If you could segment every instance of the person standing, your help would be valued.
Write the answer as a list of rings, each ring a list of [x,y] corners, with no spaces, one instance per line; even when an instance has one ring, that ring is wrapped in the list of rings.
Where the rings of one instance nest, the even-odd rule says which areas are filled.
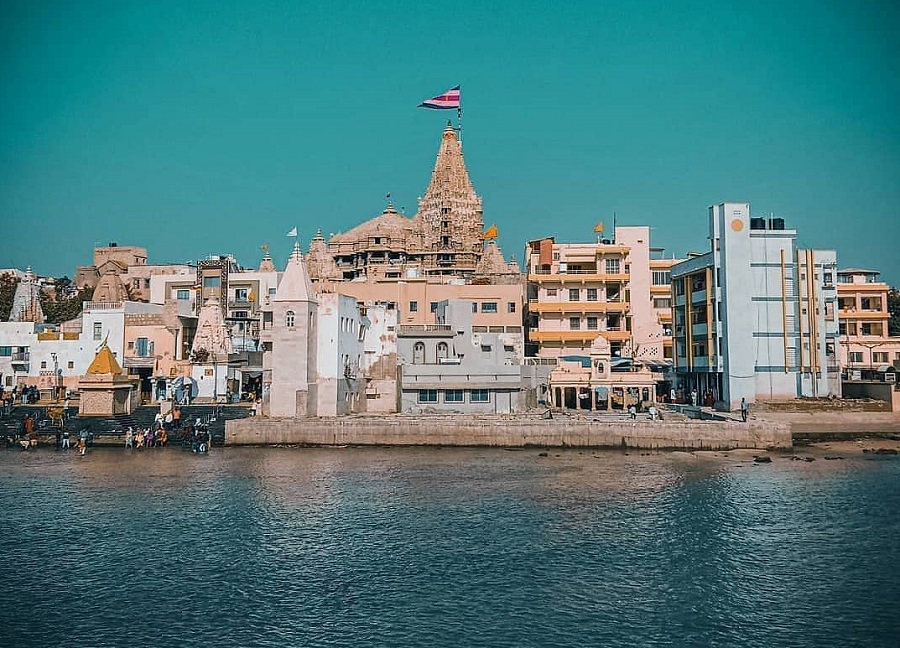
[[[741,417],[743,422],[746,422],[748,420],[749,410],[749,404],[746,399],[742,397],[740,407]]]
[[[71,448],[70,441],[70,433],[68,430],[64,430],[62,434],[62,449],[67,450]]]
[[[628,410],[631,420],[635,420],[637,412],[635,406],[631,405]]]
[[[134,437],[133,428],[129,426],[126,430],[125,437],[125,448],[132,448],[133,450],[134,444]]]
[[[692,389],[691,394],[691,400],[692,406],[697,406],[698,400],[698,394],[696,389]]]

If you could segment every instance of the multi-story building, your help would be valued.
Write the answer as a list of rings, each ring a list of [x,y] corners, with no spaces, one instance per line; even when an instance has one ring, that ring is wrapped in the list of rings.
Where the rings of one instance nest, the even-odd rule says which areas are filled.
[[[334,293],[317,295],[318,330],[316,374],[318,404],[316,410],[317,416],[338,416],[365,411],[366,401],[364,397],[365,379],[361,371],[364,352],[364,342],[368,321],[355,298]]]
[[[527,312],[529,355],[548,357],[585,354],[599,335],[608,340],[612,357],[632,357],[648,363],[662,365],[672,358],[670,269],[677,260],[662,258],[662,249],[650,247],[650,227],[616,227],[613,240],[600,239],[594,243],[557,243],[553,237],[530,242],[526,249],[527,275]]]
[[[436,324],[401,324],[397,339],[397,357],[401,394],[400,411],[411,413],[424,411],[466,413],[511,413],[524,410],[529,404],[523,385],[523,368],[521,364],[521,352],[501,333],[475,332],[472,303],[461,300],[439,302]]]
[[[850,268],[837,271],[838,314],[840,329],[840,351],[841,363],[845,370],[845,377],[859,379],[864,377],[873,378],[891,364],[900,369],[900,337],[891,337],[889,327],[890,314],[887,307],[888,285],[879,279],[879,271]]]
[[[760,399],[785,399],[803,396],[841,396],[840,372],[836,348],[838,329],[835,286],[836,252],[796,248],[797,231],[784,229],[784,219],[750,218],[750,203],[723,203],[709,208],[710,251],[672,266],[676,373],[682,393],[697,392],[701,403],[708,396],[734,410],[745,397],[750,403]]]

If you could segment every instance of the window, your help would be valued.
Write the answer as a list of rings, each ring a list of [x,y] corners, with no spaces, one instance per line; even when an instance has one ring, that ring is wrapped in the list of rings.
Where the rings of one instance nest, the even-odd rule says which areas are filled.
[[[595,288],[587,288],[587,301],[598,301],[598,290]]]
[[[676,296],[680,296],[685,294],[685,288],[684,279],[678,279],[673,282]]]
[[[873,352],[872,356],[873,358],[873,363],[887,363],[889,355],[887,352]]]
[[[438,302],[430,302],[430,312],[432,313],[436,313],[437,311],[438,306]]]
[[[437,346],[436,352],[436,356],[439,360],[448,358],[449,350],[448,346],[446,342],[440,342]]]
[[[248,301],[248,288],[239,288],[235,290],[235,301]]]
[[[492,350],[492,346],[488,344],[481,344],[481,351],[486,353],[490,353]]]
[[[248,311],[242,310],[237,310],[232,312],[232,317],[236,319],[247,319],[248,315]]]
[[[136,354],[139,357],[145,357],[149,355],[149,340],[145,337],[141,337],[136,340],[134,345]]]
[[[546,291],[547,296],[550,297],[556,297],[557,295],[557,289],[555,288],[548,288]]]
[[[606,259],[605,266],[606,264],[606,274],[620,274],[620,259]]]
[[[671,298],[654,298],[653,303],[654,308],[659,309],[667,309],[671,308]]]
[[[515,349],[514,345],[506,345],[505,343],[504,348],[504,352],[509,353],[511,353],[515,351]]]
[[[587,330],[598,330],[598,317],[588,316],[587,319]]]
[[[269,287],[268,292],[269,295],[271,296],[275,295],[277,291],[277,287]]]
[[[286,315],[285,323],[287,328],[293,328],[295,325],[295,313],[293,310],[287,310]]]
[[[12,347],[10,346],[0,346],[0,357],[11,357],[12,355]]]
[[[220,284],[221,278],[217,276],[204,276],[203,279],[203,288],[219,288]]]
[[[421,342],[416,342],[413,348],[413,358],[412,360],[413,364],[424,364],[425,360],[425,345]]]
[[[862,323],[861,326],[861,335],[872,335],[872,325],[869,323]]]
[[[481,403],[490,401],[488,389],[474,389],[470,391],[470,402],[476,403],[477,402]]]
[[[668,286],[671,282],[671,271],[652,271],[652,284],[656,286]]]
[[[693,344],[692,352],[694,357],[699,357],[706,356],[707,353],[706,348],[706,344],[701,342]]]
[[[96,322],[93,326],[93,340],[102,340],[102,323]]]
[[[473,313],[477,313],[478,311],[478,307],[477,302],[472,302],[472,311]]]
[[[558,252],[553,252],[552,255],[552,259],[555,261],[559,261],[560,257],[560,253]]]
[[[516,311],[516,303],[514,302],[508,302],[508,313],[515,313]]]
[[[437,390],[433,389],[423,389],[418,391],[418,403],[437,403]]]
[[[417,301],[410,301],[409,304],[409,312],[417,312],[418,310],[418,305]]]
[[[190,289],[178,289],[176,292],[176,300],[190,300]]]
[[[444,395],[444,403],[459,403],[463,402],[464,398],[463,390],[459,389],[454,389],[450,390],[445,390]]]
[[[574,288],[569,289],[569,295],[568,300],[572,302],[577,302],[580,298],[580,289]]]
[[[849,352],[849,361],[852,363],[863,363],[863,354],[860,350],[860,352]]]
[[[47,361],[41,361],[41,369],[47,369]]]
[[[581,326],[581,321],[580,317],[569,317],[570,330],[580,330]]]
[[[496,314],[498,311],[497,302],[481,302],[481,312],[484,313]]]
[[[74,362],[72,361],[68,361],[67,366],[68,369],[74,369]]]

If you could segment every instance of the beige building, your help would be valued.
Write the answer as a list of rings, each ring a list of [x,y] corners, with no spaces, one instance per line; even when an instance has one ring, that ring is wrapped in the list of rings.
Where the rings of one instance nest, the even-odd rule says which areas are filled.
[[[151,277],[157,275],[168,275],[175,274],[188,268],[187,264],[173,264],[149,265],[146,248],[135,246],[121,246],[112,241],[108,246],[95,248],[93,254],[93,264],[76,268],[74,284],[77,289],[91,288],[95,290],[94,301],[120,301],[124,300],[150,302]]]
[[[671,289],[669,270],[678,260],[662,258],[662,249],[650,247],[650,227],[616,227],[614,239],[587,243],[557,243],[553,237],[530,242],[526,248],[528,297],[527,310],[528,335],[531,352],[541,357],[554,357],[585,353],[599,335],[608,340],[612,357],[632,357],[651,364],[664,364],[672,358]]]
[[[889,324],[890,316],[887,306],[888,285],[879,279],[879,271],[851,268],[837,271],[837,284],[840,352],[841,364],[848,379],[859,379],[865,374],[875,373],[889,365],[900,367],[900,337],[889,337]]]
[[[501,328],[506,332],[522,332],[523,280],[516,261],[507,262],[493,239],[492,227],[485,234],[481,199],[475,192],[466,168],[458,133],[449,125],[443,132],[432,177],[423,197],[419,200],[417,214],[411,218],[397,212],[390,203],[381,214],[344,233],[334,234],[327,242],[320,232],[312,239],[307,260],[310,276],[318,292],[351,295],[364,304],[380,304],[399,311],[401,324],[433,324],[438,302],[462,299],[474,302],[474,326]]]

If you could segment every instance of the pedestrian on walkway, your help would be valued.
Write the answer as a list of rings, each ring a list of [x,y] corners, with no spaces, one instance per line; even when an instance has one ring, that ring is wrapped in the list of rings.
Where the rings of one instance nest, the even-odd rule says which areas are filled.
[[[631,420],[635,420],[637,411],[634,405],[631,405],[628,410]]]
[[[71,448],[70,441],[70,433],[68,430],[64,430],[62,434],[62,446],[61,444],[62,449],[67,450]]]
[[[749,405],[746,400],[746,399],[742,397],[741,402],[740,409],[742,421],[745,422],[748,420],[749,410]]]

